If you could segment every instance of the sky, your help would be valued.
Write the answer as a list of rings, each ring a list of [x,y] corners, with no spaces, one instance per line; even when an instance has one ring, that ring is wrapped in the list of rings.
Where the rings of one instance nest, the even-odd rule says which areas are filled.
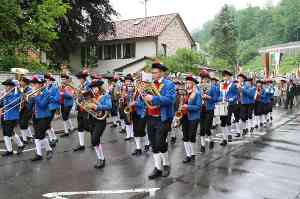
[[[226,3],[234,6],[238,9],[242,9],[250,5],[255,6],[259,6],[263,7],[271,2],[274,6],[275,5],[282,0],[148,0],[148,4],[147,8],[148,16],[172,13],[179,13],[186,25],[189,31],[193,31],[198,28],[202,26],[205,22],[213,18],[220,10],[222,6]],[[121,15],[117,17],[118,20],[134,18],[145,17],[144,0],[110,0],[113,6],[117,11]]]

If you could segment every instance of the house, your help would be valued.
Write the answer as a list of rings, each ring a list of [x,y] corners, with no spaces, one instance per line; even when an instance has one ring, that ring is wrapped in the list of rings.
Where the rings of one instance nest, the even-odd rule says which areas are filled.
[[[70,64],[75,71],[79,70],[79,67],[84,64],[92,65],[93,63],[97,65],[95,69],[98,73],[117,71],[125,73],[133,73],[142,70],[147,62],[147,60],[151,60],[153,57],[174,55],[177,49],[182,48],[193,48],[195,43],[185,25],[179,14],[175,13],[176,14],[170,14],[118,21],[115,22],[115,30],[114,34],[98,35],[98,41],[94,44],[82,44],[82,47],[70,56]]]
[[[295,41],[297,42],[292,42],[274,45],[272,46],[264,47],[258,50],[262,57],[262,61],[263,63],[265,76],[268,77],[272,74],[277,75],[279,70],[280,64],[284,56],[298,56],[300,53],[300,41]]]

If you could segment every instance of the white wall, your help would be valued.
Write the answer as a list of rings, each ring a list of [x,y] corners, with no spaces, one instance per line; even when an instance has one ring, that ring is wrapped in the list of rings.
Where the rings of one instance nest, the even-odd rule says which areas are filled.
[[[148,60],[144,60],[140,62],[138,62],[133,64],[128,67],[126,67],[123,71],[122,70],[123,74],[127,74],[132,73],[130,74],[140,71],[145,68],[147,61]]]
[[[135,58],[125,59],[105,60],[98,60],[98,66],[96,70],[97,72],[101,73],[109,71],[113,71],[115,69],[125,65],[134,61],[142,58],[145,56],[153,57],[156,56],[156,43],[154,39],[150,39],[152,40],[144,40],[136,41],[136,54]]]

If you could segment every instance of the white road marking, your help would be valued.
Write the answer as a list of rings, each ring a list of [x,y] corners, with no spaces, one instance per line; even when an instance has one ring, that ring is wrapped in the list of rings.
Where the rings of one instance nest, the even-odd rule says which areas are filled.
[[[34,151],[36,149],[34,148],[30,148],[32,149],[26,149],[22,151],[24,152]],[[0,152],[5,152],[8,150],[4,149],[0,149]],[[18,152],[16,151],[12,151],[16,154]]]
[[[72,192],[55,192],[51,193],[43,194],[43,197],[47,198],[58,199],[69,199],[64,196],[84,195],[89,195],[108,194],[116,194],[135,193],[149,193],[151,198],[152,197],[156,194],[154,193],[160,189],[161,188],[146,188],[144,189],[137,189],[119,190],[108,190],[90,191]]]

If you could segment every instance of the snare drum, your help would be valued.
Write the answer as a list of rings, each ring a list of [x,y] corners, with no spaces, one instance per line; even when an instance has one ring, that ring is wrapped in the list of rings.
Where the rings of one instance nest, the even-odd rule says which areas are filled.
[[[221,102],[217,104],[216,105],[214,111],[214,115],[217,116],[227,116],[228,114],[228,102]]]

